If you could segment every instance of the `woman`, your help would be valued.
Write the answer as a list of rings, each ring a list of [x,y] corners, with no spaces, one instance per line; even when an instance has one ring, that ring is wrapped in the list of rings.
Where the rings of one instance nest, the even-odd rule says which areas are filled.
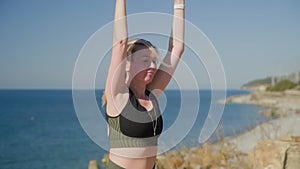
[[[163,121],[158,106],[157,99],[161,93],[166,87],[170,81],[184,49],[184,45],[183,41],[184,35],[184,0],[174,0],[174,16],[171,36],[169,42],[168,52],[159,68],[156,63],[158,55],[155,47],[148,41],[141,39],[128,40],[126,13],[126,0],[116,0],[114,23],[114,27],[112,56],[107,78],[105,91],[106,111],[107,119],[109,127],[108,131],[110,144],[108,168],[111,169],[131,168],[136,169],[150,169],[155,168],[155,163],[157,151],[157,140],[162,131]]]

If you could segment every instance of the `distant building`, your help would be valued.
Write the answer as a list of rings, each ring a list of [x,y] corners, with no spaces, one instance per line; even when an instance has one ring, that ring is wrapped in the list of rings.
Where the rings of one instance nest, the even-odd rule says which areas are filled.
[[[300,79],[300,70],[296,72],[294,72],[288,75],[278,76],[272,76],[271,84],[274,85],[283,80],[288,80],[295,83],[298,83]]]

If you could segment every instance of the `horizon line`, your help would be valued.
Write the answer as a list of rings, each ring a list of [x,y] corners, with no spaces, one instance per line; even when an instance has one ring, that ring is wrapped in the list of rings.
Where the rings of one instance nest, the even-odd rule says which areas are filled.
[[[95,89],[89,88],[79,88],[75,89],[69,88],[0,88],[0,90],[104,90],[104,88],[93,88]],[[211,88],[205,88],[193,89],[183,88],[185,89],[172,88],[168,88],[164,90],[212,90]],[[226,89],[225,90],[244,90],[246,89],[236,88],[228,88]],[[219,88],[215,89],[212,89],[215,90],[222,90],[224,89],[220,89]]]

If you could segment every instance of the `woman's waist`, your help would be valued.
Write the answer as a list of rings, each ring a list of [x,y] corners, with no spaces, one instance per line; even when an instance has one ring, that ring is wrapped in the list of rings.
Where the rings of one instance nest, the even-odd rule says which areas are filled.
[[[150,157],[156,157],[157,153],[157,146],[148,146],[144,147],[130,147],[114,148],[110,148],[110,154],[117,156],[121,158],[128,159],[134,159],[132,160],[141,159],[146,159]]]

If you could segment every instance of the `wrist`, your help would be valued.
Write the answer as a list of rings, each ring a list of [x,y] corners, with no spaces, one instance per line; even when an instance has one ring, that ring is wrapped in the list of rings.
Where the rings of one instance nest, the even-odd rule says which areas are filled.
[[[185,4],[184,0],[174,0],[174,5],[177,4]]]
[[[184,10],[185,6],[184,4],[174,4],[174,10],[178,9],[179,10]]]
[[[184,10],[185,6],[184,0],[174,0],[174,9]]]

